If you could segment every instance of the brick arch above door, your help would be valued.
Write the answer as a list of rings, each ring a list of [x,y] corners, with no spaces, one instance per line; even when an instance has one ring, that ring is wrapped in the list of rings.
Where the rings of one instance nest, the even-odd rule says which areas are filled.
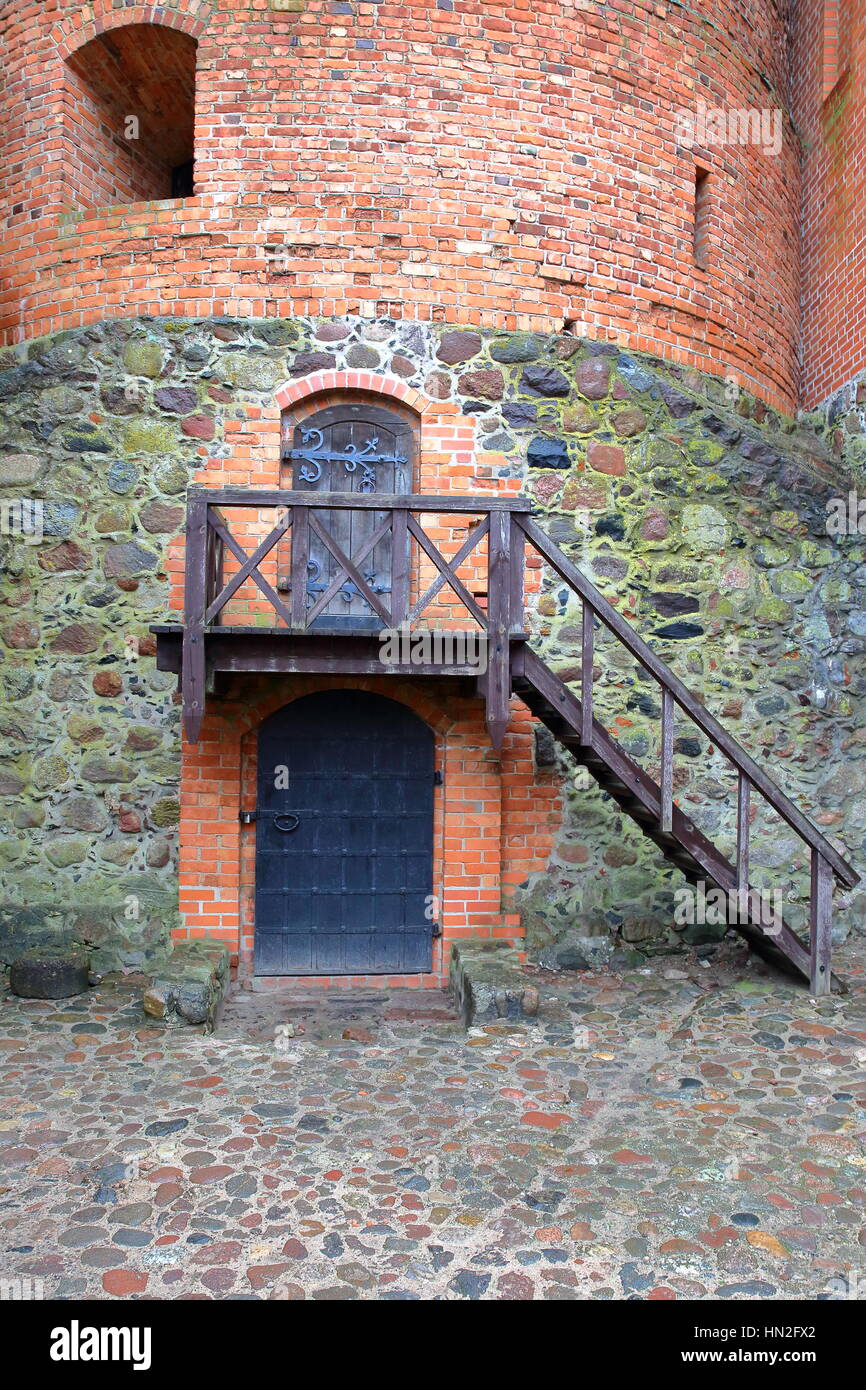
[[[419,415],[442,408],[443,404],[425,396],[398,378],[360,370],[325,370],[284,384],[275,393],[276,402],[283,411],[297,407],[313,398],[344,391],[374,396],[401,403]],[[456,412],[456,406],[451,405],[449,413]]]
[[[359,370],[323,370],[284,384],[276,391],[274,399],[284,427],[288,422],[299,423],[327,406],[358,401],[365,401],[396,412],[415,425],[417,431],[414,487],[420,493],[473,492],[487,490],[493,480],[493,468],[505,461],[501,455],[489,455],[478,434],[478,418],[464,414],[458,401],[427,396],[396,377]],[[519,476],[503,480],[497,467],[494,488],[511,492],[519,491]]]

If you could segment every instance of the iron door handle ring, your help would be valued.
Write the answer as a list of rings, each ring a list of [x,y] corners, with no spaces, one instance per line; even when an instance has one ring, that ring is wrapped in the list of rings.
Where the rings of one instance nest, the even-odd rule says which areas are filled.
[[[276,829],[287,834],[294,831],[298,828],[300,822],[299,816],[294,813],[282,813],[274,815],[273,822]],[[291,824],[280,824],[284,821],[289,821],[294,822]]]

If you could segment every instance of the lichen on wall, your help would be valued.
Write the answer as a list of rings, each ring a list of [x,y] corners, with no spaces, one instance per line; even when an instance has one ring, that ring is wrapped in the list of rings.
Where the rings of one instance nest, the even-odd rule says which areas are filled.
[[[0,593],[0,693],[2,697],[0,936],[7,957],[27,941],[65,933],[94,943],[106,968],[142,965],[160,953],[177,915],[179,717],[174,677],[156,670],[150,624],[168,620],[170,547],[183,528],[187,484],[211,461],[221,467],[238,443],[237,425],[275,416],[274,390],[281,382],[327,368],[362,368],[397,376],[427,395],[455,401],[476,422],[479,466],[489,478],[521,478],[546,530],[743,744],[858,864],[862,858],[866,777],[862,770],[866,571],[863,536],[827,536],[827,500],[854,485],[830,438],[784,418],[722,381],[565,334],[491,333],[382,319],[142,320],[113,321],[23,345],[0,360],[0,497],[43,500],[46,535],[39,545],[5,535]],[[524,882],[516,894],[532,950],[553,959],[578,937],[618,935],[629,944],[671,943],[676,872],[562,756],[563,821],[548,868]],[[658,763],[658,690],[601,637],[597,657],[597,713],[649,771]],[[732,848],[732,780],[702,734],[678,727],[676,796],[702,828]],[[580,612],[564,585],[547,575],[528,620],[539,652],[568,680],[577,680]],[[755,873],[791,892],[790,919],[802,918],[805,865],[802,847],[783,824],[759,817],[753,828]],[[839,924],[863,920],[861,894]]]
[[[828,535],[829,501],[846,497],[855,477],[823,440],[744,397],[726,398],[724,384],[596,348],[574,371],[589,397],[569,441],[572,405],[546,426],[566,457],[536,472],[531,488],[551,535],[783,789],[856,863],[862,862],[866,777],[862,771],[866,554],[863,535]],[[549,868],[525,888],[524,917],[544,961],[562,961],[577,949],[574,938],[614,933],[626,944],[654,948],[680,940],[712,940],[719,927],[675,922],[676,892],[684,880],[591,783],[567,781],[565,831]],[[658,780],[660,763],[660,693],[656,682],[611,640],[599,636],[596,653],[596,709],[630,754]],[[675,796],[686,813],[733,859],[736,845],[735,774],[698,728],[680,715],[675,738]],[[809,870],[806,848],[787,824],[753,798],[752,881],[766,893],[781,892],[785,917],[794,927],[805,928]],[[553,577],[541,598],[536,629],[548,660],[565,678],[579,679],[580,607]],[[837,937],[865,920],[866,896],[838,894]]]
[[[840,387],[820,406],[802,416],[802,423],[824,442],[829,453],[840,462],[851,479],[852,487],[859,486],[862,492],[863,480],[866,475],[866,368]]]
[[[178,818],[178,723],[173,678],[157,671],[149,623],[166,614],[165,545],[184,523],[186,485],[196,463],[192,444],[157,384],[171,349],[125,326],[108,326],[34,343],[4,360],[0,383],[2,402],[0,477],[4,500],[39,499],[44,506],[44,536],[39,544],[4,535],[0,620],[3,735],[2,780],[4,835],[0,856],[0,958],[7,960],[26,944],[68,937],[93,944],[95,965],[105,969],[143,966],[164,951],[178,911],[174,870]]]

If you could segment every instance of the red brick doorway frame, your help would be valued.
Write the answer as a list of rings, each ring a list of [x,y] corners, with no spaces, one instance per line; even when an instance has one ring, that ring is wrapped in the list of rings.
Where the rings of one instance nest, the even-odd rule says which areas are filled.
[[[293,979],[303,979],[305,985],[441,987],[446,977],[451,942],[465,936],[516,936],[515,922],[502,919],[502,779],[499,761],[490,755],[481,700],[437,686],[435,690],[385,676],[359,678],[298,676],[245,681],[206,718],[198,745],[185,745],[181,837],[181,905],[185,923],[181,936],[213,935],[223,938],[237,954],[239,979],[250,989],[284,988]],[[436,767],[442,772],[443,785],[434,789],[433,890],[443,936],[435,940],[431,974],[322,977],[253,977],[256,826],[239,821],[239,811],[255,809],[257,792],[257,746],[259,726],[267,716],[304,695],[337,688],[375,692],[410,707],[434,732]]]

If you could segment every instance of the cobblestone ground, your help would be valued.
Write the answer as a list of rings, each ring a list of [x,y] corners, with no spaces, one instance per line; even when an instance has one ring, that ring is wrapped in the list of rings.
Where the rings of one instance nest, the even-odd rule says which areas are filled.
[[[0,1007],[2,1277],[41,1277],[47,1298],[580,1299],[817,1298],[866,1291],[864,1100],[866,1096],[866,991],[853,948],[839,954],[852,993],[817,1007],[806,994],[732,948],[709,964],[673,957],[631,974],[534,975],[545,1003],[537,1022],[462,1032],[443,995],[426,992],[336,997],[233,995],[217,1036],[158,1032],[144,1024],[134,988],[102,987],[85,999],[46,1004],[9,999]]]

